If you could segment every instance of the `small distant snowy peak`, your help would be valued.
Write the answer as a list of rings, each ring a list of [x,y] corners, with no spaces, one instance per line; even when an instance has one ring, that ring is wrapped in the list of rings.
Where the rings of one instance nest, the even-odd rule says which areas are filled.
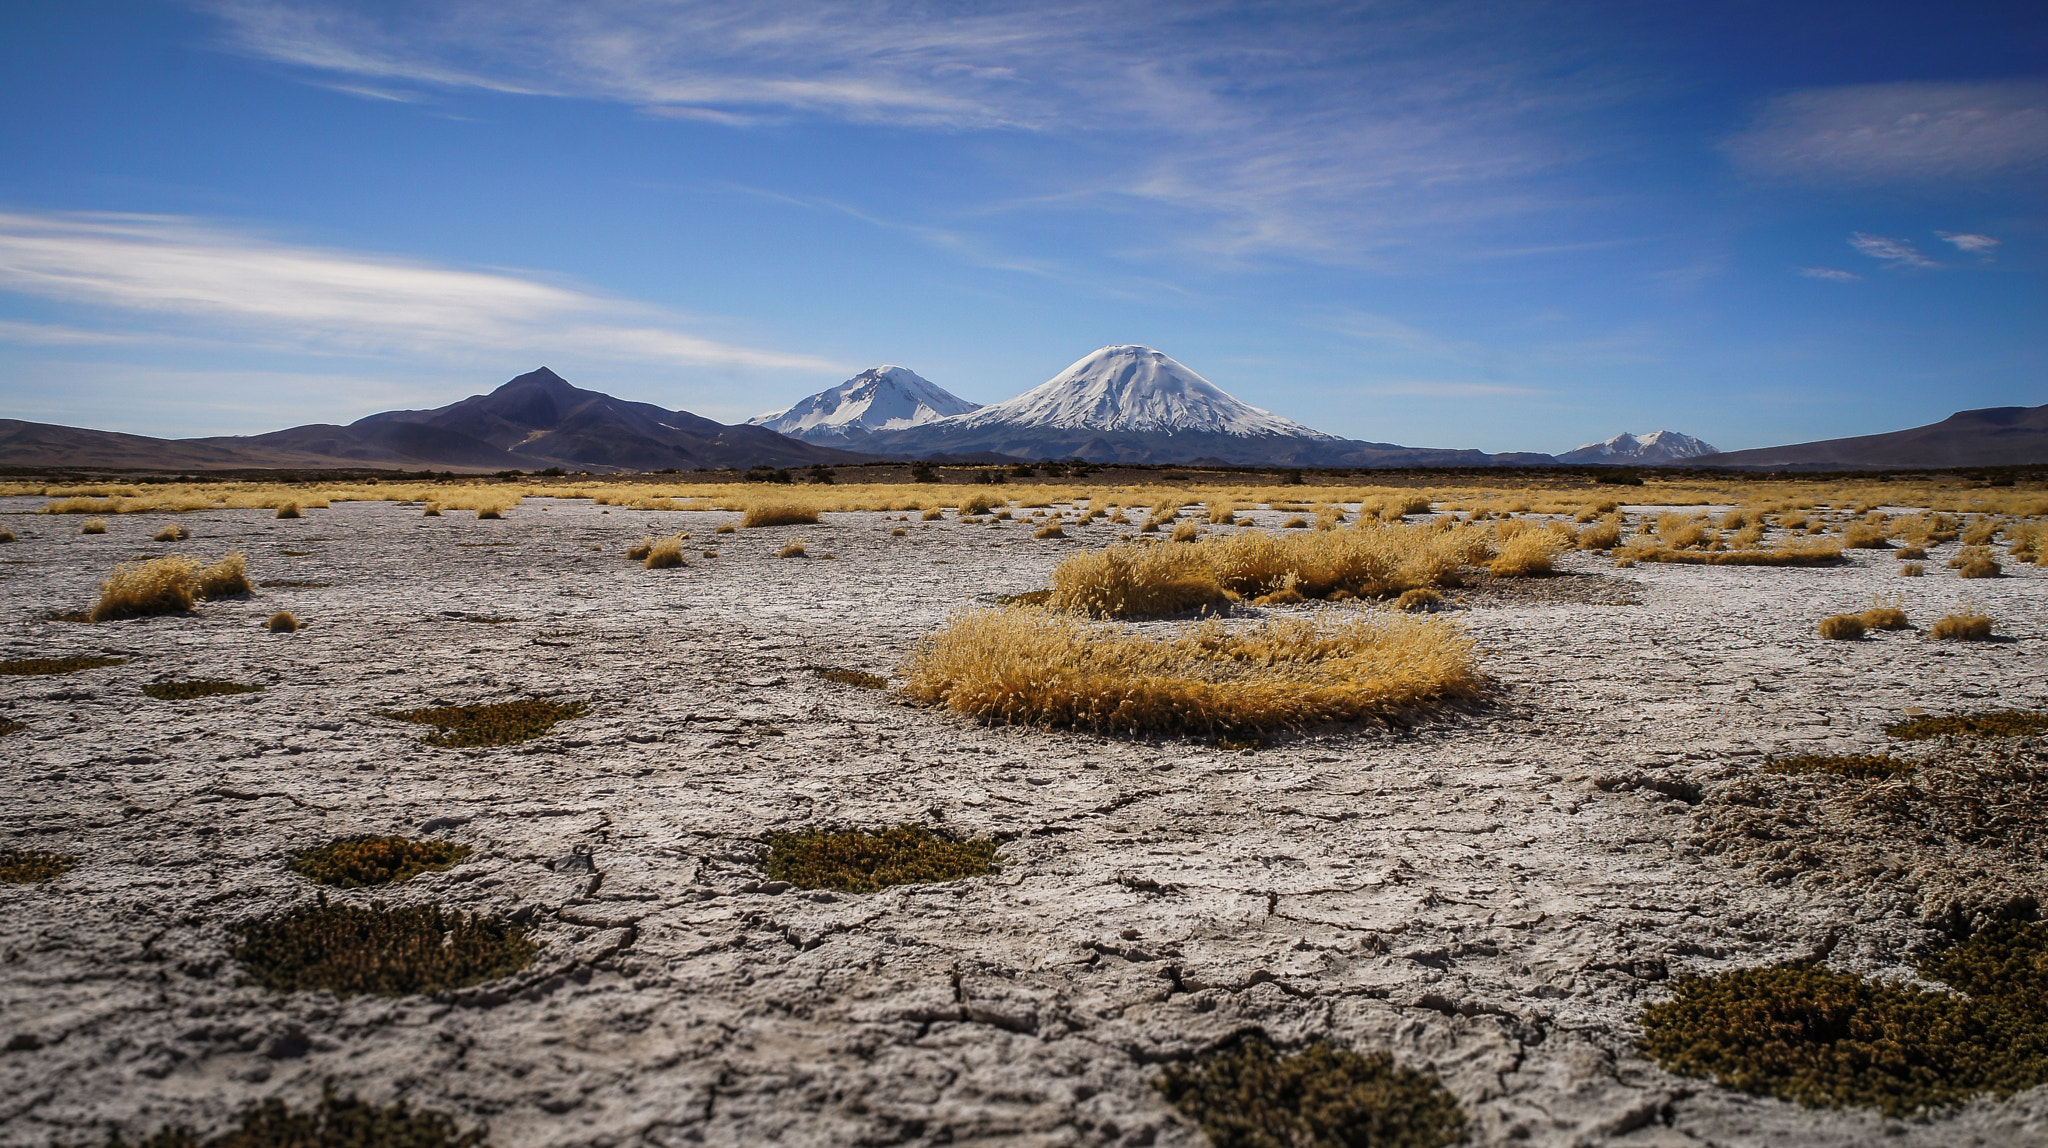
[[[1645,435],[1636,435],[1625,432],[1602,442],[1590,443],[1558,456],[1559,462],[1572,463],[1652,464],[1680,461],[1719,453],[1716,448],[1692,436],[1669,430],[1658,430]]]
[[[979,405],[957,397],[904,366],[884,365],[871,368],[835,387],[809,397],[788,408],[754,417],[749,423],[813,442],[841,440],[864,431],[899,430],[926,424],[979,409]]]
[[[948,425],[966,428],[994,426],[1173,434],[1198,431],[1243,436],[1281,436],[1322,440],[1337,438],[1240,401],[1183,364],[1155,349],[1134,345],[1105,346],[1078,361],[1047,382],[1015,398],[948,420]]]

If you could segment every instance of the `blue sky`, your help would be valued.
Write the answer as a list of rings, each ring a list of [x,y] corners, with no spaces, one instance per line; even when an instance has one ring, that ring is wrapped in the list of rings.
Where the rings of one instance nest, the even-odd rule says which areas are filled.
[[[169,436],[247,432],[456,400],[545,362],[576,384],[736,422],[888,361],[979,402],[1008,399],[1109,342],[1158,346],[1248,402],[1347,437],[1414,445],[1556,452],[1625,430],[1677,429],[1730,449],[1903,428],[1973,407],[2048,402],[2048,8],[2010,3],[1025,3],[224,0],[188,3],[22,0],[0,16],[0,415]]]

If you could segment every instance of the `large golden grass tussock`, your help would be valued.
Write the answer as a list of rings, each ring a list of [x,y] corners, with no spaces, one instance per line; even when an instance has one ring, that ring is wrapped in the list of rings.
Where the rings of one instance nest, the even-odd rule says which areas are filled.
[[[101,588],[101,596],[89,615],[96,622],[148,616],[191,612],[196,602],[196,576],[200,563],[184,556],[174,555],[139,562],[118,564]]]
[[[773,502],[761,502],[746,506],[740,526],[749,528],[804,524],[816,524],[819,520],[819,512],[811,507],[793,503]]]
[[[1555,560],[1565,551],[1572,548],[1576,538],[1567,538],[1560,532],[1548,530],[1528,530],[1505,540],[1500,544],[1498,555],[1489,565],[1489,572],[1497,577],[1526,577],[1552,574]]]
[[[919,641],[901,670],[907,697],[983,721],[1071,727],[1106,733],[1223,735],[1338,721],[1385,719],[1429,703],[1474,696],[1481,688],[1473,641],[1450,621],[1359,612],[1338,619],[1294,617],[1233,629],[1214,619],[1171,637],[1157,638],[1044,610],[1016,607],[963,612],[945,628]]]

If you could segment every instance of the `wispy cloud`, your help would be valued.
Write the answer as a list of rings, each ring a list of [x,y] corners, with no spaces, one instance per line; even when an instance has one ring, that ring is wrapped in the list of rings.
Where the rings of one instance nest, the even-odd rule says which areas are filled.
[[[1395,248],[1434,255],[1451,231],[1553,211],[1557,190],[1532,186],[1614,140],[1582,121],[1624,95],[1561,13],[1486,0],[1369,4],[1324,0],[1261,7],[1216,0],[1100,4],[1087,0],[1000,0],[943,10],[882,0],[678,0],[654,4],[623,0],[424,0],[367,11],[324,0],[200,0],[220,15],[236,50],[355,82],[611,100],[661,115],[741,126],[798,115],[938,131],[992,131],[1055,135],[1074,146],[1064,163],[1040,167],[1016,201],[1102,210],[1137,202],[1162,217],[1153,236],[1131,235],[1131,253],[1191,253],[1223,259],[1279,254],[1322,261],[1367,262]]]
[[[1821,280],[1843,282],[1858,281],[1863,277],[1850,271],[1826,267],[1802,267],[1797,269],[1798,273],[1805,277]]]
[[[1922,182],[1972,180],[2036,171],[2048,165],[2048,83],[2033,81],[2002,82],[1892,83],[1804,90],[1781,95],[1764,105],[1749,128],[1724,142],[1726,153],[1742,168],[1759,176],[1817,182]]]
[[[2002,241],[1989,236],[1971,233],[1953,233],[1945,231],[1936,231],[1937,237],[1955,247],[1963,253],[1979,255],[1987,262],[1993,259]]]
[[[0,290],[116,314],[110,340],[214,338],[247,346],[336,353],[426,355],[520,352],[733,369],[836,371],[844,367],[813,356],[729,344],[686,331],[680,318],[649,305],[599,296],[521,272],[453,268],[397,258],[286,244],[180,217],[90,214],[0,214]],[[0,337],[23,342],[86,341],[74,329],[11,324]]]
[[[1897,269],[1901,268],[1920,269],[1936,267],[1940,265],[1918,252],[1911,242],[1863,232],[1855,232],[1847,241],[1850,247],[1861,254],[1882,261],[1887,268]]]

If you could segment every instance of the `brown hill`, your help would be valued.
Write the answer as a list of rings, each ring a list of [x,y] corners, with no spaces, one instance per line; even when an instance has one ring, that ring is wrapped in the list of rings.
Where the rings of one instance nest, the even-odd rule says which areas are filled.
[[[2048,464],[2048,405],[2034,407],[1998,407],[1958,412],[1937,423],[1895,432],[1723,453],[1686,461],[1687,466],[1809,470],[1914,469]]]

